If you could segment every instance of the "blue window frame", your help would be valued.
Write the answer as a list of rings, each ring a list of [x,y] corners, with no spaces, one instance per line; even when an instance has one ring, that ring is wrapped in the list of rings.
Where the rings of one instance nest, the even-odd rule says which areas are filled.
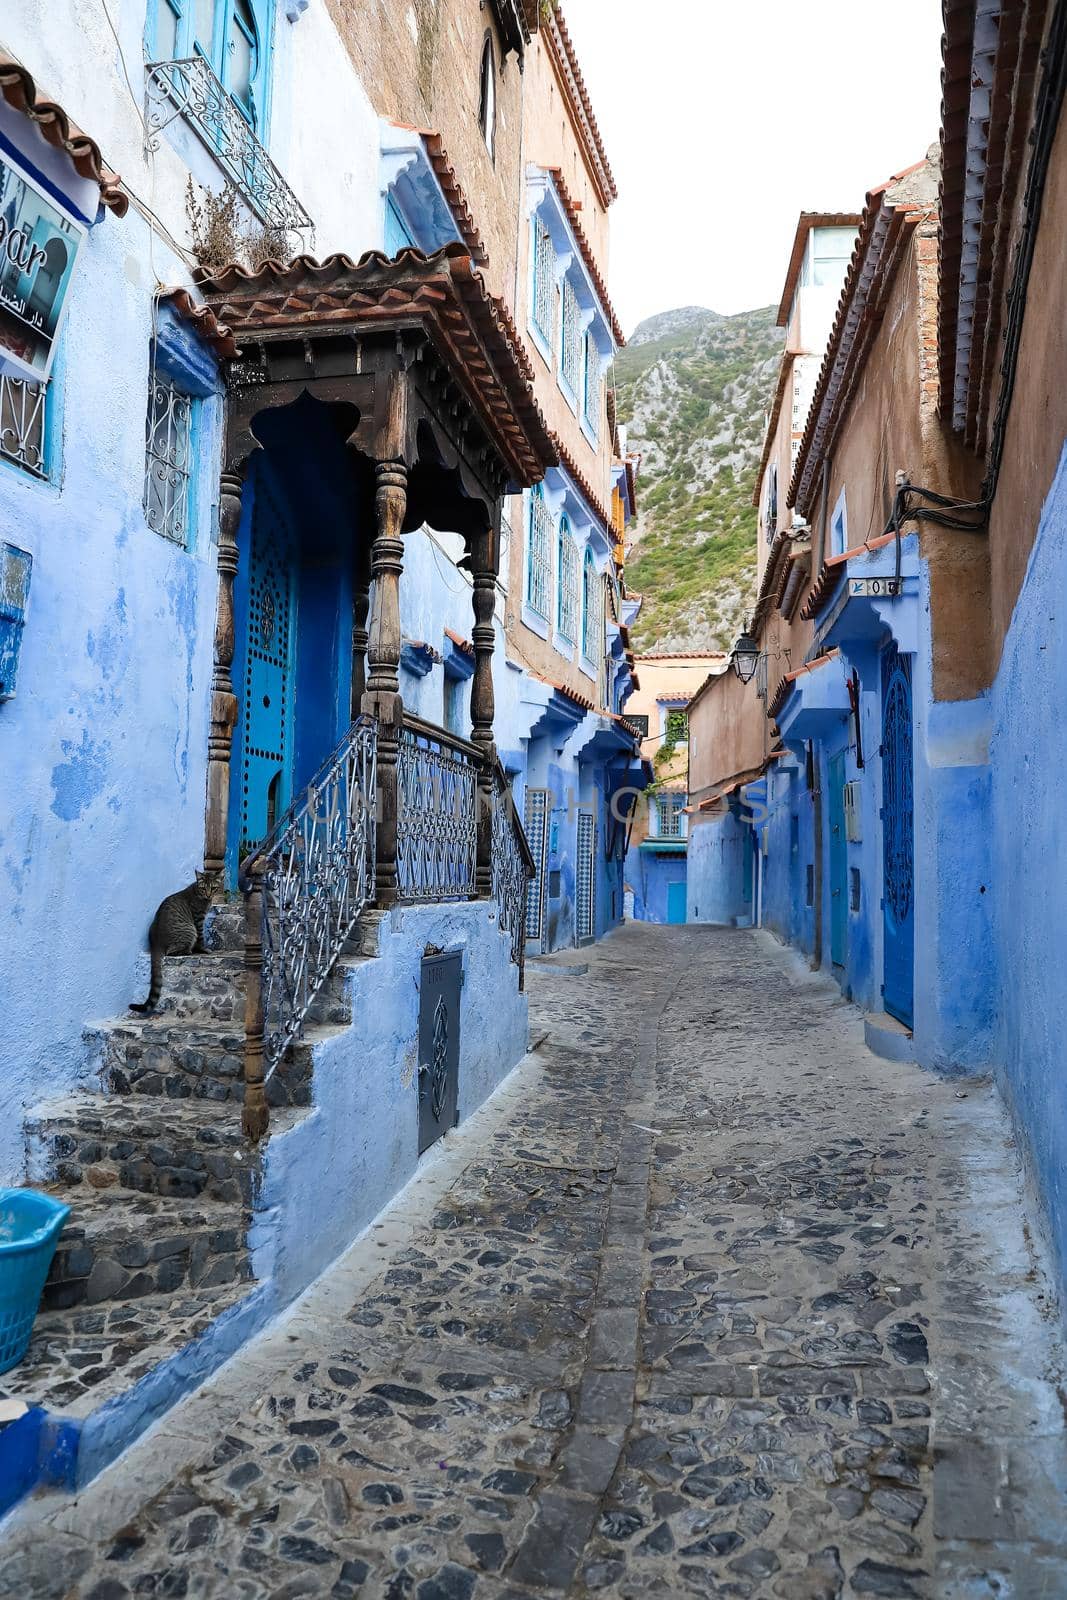
[[[204,58],[249,123],[262,134],[266,119],[272,8],[268,0],[149,0],[146,33],[149,58],[153,61],[183,60],[198,55]]]
[[[551,234],[539,217],[533,219],[533,247],[532,323],[550,349],[554,341],[557,292],[556,285],[556,253]]]
[[[395,201],[392,197],[388,197],[386,202],[385,225],[385,252],[391,258],[395,258],[403,249],[415,246],[415,241],[408,225]]]

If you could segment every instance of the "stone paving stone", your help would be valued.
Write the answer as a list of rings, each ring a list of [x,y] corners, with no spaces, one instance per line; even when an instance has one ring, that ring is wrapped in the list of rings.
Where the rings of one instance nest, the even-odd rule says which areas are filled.
[[[403,1234],[370,1233],[355,1294],[341,1262],[292,1317],[244,1352],[185,1407],[73,1502],[40,1506],[0,1544],[0,1595],[25,1600],[119,1600],[147,1594],[218,1600],[329,1596],[333,1600],[542,1600],[547,1596],[727,1597],[731,1600],[852,1600],[869,1595],[940,1600],[1067,1594],[1062,1342],[1038,1260],[1022,1226],[1024,1199],[1001,1108],[987,1085],[967,1089],[869,1056],[837,991],[749,932],[629,927],[589,953],[586,974],[534,962],[528,975],[534,1033],[545,1039],[507,1113],[444,1141],[458,1156],[446,1182]]]

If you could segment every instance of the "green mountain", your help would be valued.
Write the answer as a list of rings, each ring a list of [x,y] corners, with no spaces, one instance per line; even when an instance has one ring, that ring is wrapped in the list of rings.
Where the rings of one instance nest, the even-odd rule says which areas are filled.
[[[626,572],[627,587],[645,598],[633,632],[637,650],[729,649],[754,599],[756,516],[751,500],[784,337],[771,306],[726,318],[699,306],[661,313],[641,323],[615,362],[618,420],[627,430],[627,449],[642,456],[638,485],[639,515],[633,528]]]

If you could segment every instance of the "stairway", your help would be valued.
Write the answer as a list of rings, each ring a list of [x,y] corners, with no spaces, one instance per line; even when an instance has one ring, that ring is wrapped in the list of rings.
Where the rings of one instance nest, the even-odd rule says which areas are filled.
[[[161,1006],[150,1017],[132,1013],[85,1030],[96,1086],[37,1105],[26,1121],[28,1181],[72,1206],[47,1282],[29,1353],[20,1365],[0,1378],[0,1397],[16,1398],[81,1421],[208,1336],[223,1317],[234,1317],[257,1289],[248,1242],[267,1140],[254,1149],[241,1136],[244,986],[242,909],[222,903],[208,912],[205,955],[166,958]],[[371,913],[360,949],[342,957],[309,1014],[303,1038],[294,1045],[267,1086],[274,1132],[293,1125],[311,1104],[313,1045],[346,1026],[345,969],[376,950],[376,920]]]

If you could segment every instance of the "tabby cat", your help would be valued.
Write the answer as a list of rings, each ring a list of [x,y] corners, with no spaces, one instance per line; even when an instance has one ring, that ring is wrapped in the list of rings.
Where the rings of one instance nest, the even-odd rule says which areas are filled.
[[[160,905],[150,927],[148,937],[151,960],[151,984],[147,1002],[131,1003],[130,1010],[144,1013],[154,1010],[160,999],[163,975],[163,958],[167,955],[186,955],[204,951],[203,930],[206,913],[212,898],[211,880],[205,874],[197,872],[196,881],[181,891],[166,897]]]

